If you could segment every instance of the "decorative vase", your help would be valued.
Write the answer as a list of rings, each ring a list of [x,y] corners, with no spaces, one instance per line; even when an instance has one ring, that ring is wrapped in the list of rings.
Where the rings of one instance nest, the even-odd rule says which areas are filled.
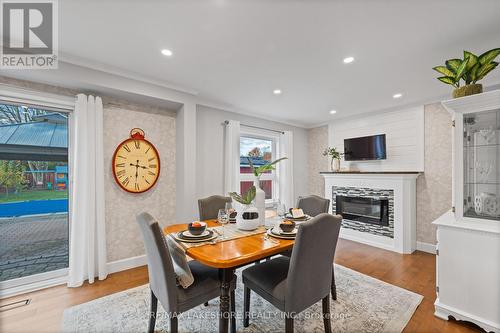
[[[238,212],[236,219],[236,227],[241,230],[254,230],[259,227],[260,223],[259,215],[257,208],[250,205],[242,205]]]
[[[255,206],[258,210],[259,216],[260,225],[264,225],[265,223],[265,193],[260,187],[260,177],[255,177],[254,181],[254,185],[256,189],[256,195],[254,200]]]
[[[476,94],[482,93],[482,84],[469,84],[455,89],[453,92],[453,98],[457,98]]]
[[[338,172],[340,169],[340,159],[332,158],[331,161],[331,171],[334,172]]]

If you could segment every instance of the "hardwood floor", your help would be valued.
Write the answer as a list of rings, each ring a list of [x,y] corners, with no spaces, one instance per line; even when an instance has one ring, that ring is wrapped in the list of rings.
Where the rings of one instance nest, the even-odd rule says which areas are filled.
[[[345,240],[341,240],[337,248],[336,263],[392,284],[415,292],[423,295],[424,299],[403,332],[478,332],[482,330],[470,324],[441,320],[434,316],[435,284],[435,259],[433,255],[418,251],[411,255],[402,255],[376,248]],[[0,301],[0,305],[28,298],[32,299],[29,305],[5,311],[0,312],[0,332],[55,332],[60,331],[63,312],[66,308],[127,289],[148,283],[148,274],[145,266],[109,275],[108,279],[78,288],[67,288],[63,285],[6,299]]]

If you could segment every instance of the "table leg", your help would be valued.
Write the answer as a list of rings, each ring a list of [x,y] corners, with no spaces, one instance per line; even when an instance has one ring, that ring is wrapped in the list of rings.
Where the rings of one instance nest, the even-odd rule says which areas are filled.
[[[229,320],[232,315],[235,315],[230,313],[230,288],[234,273],[234,269],[231,268],[219,269],[219,276],[221,284],[220,306],[219,319],[219,333],[227,333],[228,331]]]

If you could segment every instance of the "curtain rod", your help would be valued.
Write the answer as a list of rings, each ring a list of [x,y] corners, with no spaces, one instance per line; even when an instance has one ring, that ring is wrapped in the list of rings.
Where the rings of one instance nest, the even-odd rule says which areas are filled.
[[[255,126],[251,125],[241,124],[239,125],[242,126],[252,128],[265,130],[282,134],[284,134],[284,132],[279,130],[270,129],[262,127]],[[226,120],[224,122],[225,125],[229,124],[229,122],[230,121]]]

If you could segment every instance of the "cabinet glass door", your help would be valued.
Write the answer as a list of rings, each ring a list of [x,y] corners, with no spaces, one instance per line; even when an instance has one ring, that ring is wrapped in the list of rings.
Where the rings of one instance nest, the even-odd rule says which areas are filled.
[[[500,134],[500,110],[496,110],[489,112],[464,114],[464,216],[485,219],[500,220]]]

